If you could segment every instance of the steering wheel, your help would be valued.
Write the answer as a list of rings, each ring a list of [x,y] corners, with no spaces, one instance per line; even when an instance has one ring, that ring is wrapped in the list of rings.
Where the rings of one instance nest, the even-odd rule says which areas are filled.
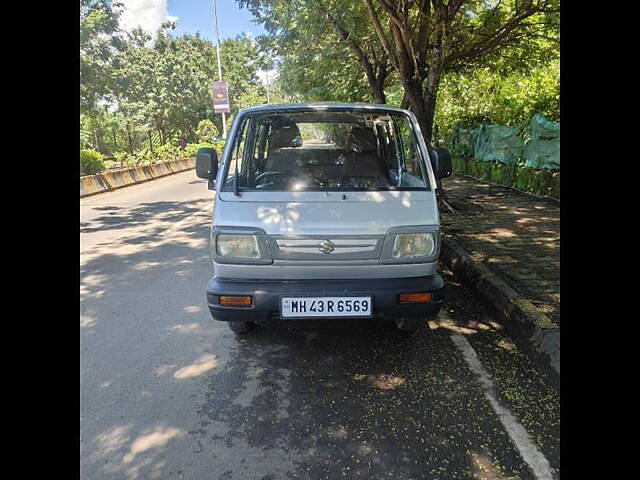
[[[256,177],[254,181],[256,185],[257,186],[262,183],[268,183],[266,182],[262,182],[263,179],[271,177],[291,177],[295,174],[289,172],[267,171],[260,174]]]

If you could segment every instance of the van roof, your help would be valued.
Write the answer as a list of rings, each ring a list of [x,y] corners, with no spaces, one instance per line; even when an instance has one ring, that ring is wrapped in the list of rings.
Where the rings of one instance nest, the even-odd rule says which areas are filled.
[[[408,113],[407,110],[382,104],[358,103],[336,102],[309,102],[307,103],[275,103],[263,104],[250,107],[241,110],[243,113],[277,111],[288,111],[316,109],[324,111],[329,110],[379,110]]]

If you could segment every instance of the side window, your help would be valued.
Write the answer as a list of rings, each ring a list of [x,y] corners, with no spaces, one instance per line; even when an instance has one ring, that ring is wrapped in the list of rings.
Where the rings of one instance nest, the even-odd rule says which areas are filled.
[[[391,120],[387,120],[380,124],[378,128],[380,141],[382,148],[383,155],[389,174],[389,180],[392,186],[398,186],[399,178],[399,167],[401,164],[401,154],[398,140],[397,123]]]
[[[243,183],[245,186],[254,185],[255,178],[266,170],[266,165],[267,161],[266,154],[266,149],[267,137],[270,125],[263,121],[254,125],[255,135],[253,138],[252,153],[250,157],[248,168],[245,174],[248,181]]]
[[[414,187],[425,187],[424,175],[421,166],[421,156],[415,141],[412,129],[408,119],[399,120],[394,124],[397,126],[399,149],[401,156],[401,161],[403,164],[401,186]]]
[[[251,157],[252,162],[254,166],[260,165],[263,159],[263,146],[265,137],[266,127],[266,123],[259,123],[256,128],[256,137],[253,143],[253,151]]]
[[[249,121],[245,120],[241,126],[239,133],[236,136],[236,140],[232,148],[233,148],[231,152],[229,168],[227,172],[227,177],[225,182],[225,186],[233,186],[233,180],[237,168],[239,175],[239,181],[243,167],[243,161],[245,146],[246,131],[247,131]],[[241,180],[238,185],[242,184]]]

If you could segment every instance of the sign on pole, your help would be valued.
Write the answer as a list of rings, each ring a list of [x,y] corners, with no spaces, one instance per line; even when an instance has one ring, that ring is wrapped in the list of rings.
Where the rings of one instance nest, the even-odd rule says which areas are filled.
[[[230,112],[229,105],[228,90],[228,86],[226,81],[214,81],[212,91],[213,95],[214,113],[226,113]]]

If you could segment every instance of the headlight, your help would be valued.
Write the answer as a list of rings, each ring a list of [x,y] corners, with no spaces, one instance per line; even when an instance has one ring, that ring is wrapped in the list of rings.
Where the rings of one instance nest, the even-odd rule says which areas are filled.
[[[216,236],[216,254],[222,257],[230,257],[242,259],[259,259],[261,256],[257,237],[254,235],[221,234]]]
[[[435,251],[436,245],[434,235],[433,233],[408,233],[406,234],[396,234],[395,237],[391,253],[391,258],[423,257],[433,255]]]

